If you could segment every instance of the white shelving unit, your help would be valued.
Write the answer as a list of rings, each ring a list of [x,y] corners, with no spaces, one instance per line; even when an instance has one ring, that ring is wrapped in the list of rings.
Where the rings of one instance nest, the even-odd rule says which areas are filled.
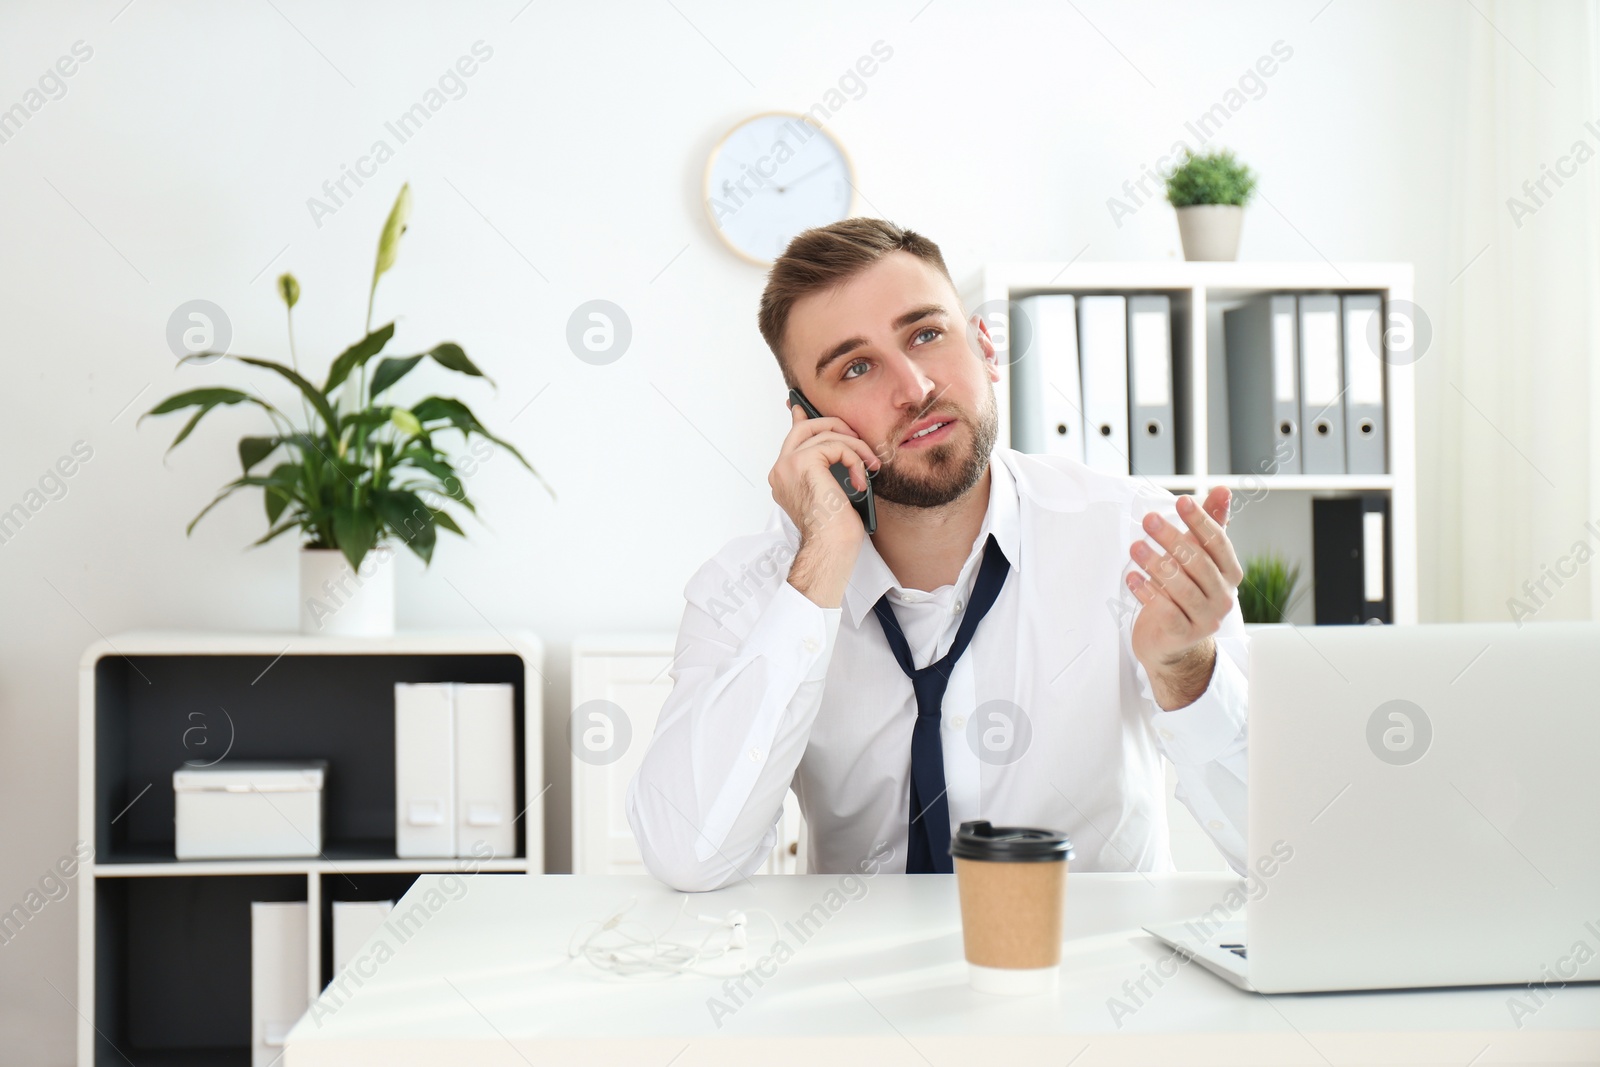
[[[1308,593],[1311,583],[1310,497],[1377,491],[1389,497],[1393,621],[1398,624],[1418,622],[1414,372],[1410,364],[1386,361],[1388,474],[1363,476],[1245,475],[1233,473],[1222,459],[1228,437],[1222,314],[1260,293],[1376,293],[1384,298],[1384,315],[1392,302],[1412,301],[1413,268],[1403,263],[1149,262],[997,263],[983,266],[961,290],[968,316],[981,310],[1000,351],[1001,379],[995,386],[1002,444],[1010,442],[1010,358],[1006,346],[1011,301],[1039,293],[1161,294],[1172,298],[1174,379],[1180,464],[1188,473],[1149,480],[1175,493],[1200,493],[1220,484],[1251,499],[1239,502],[1228,532],[1241,556],[1271,547],[1302,563],[1302,586]],[[1310,597],[1299,597],[1288,621],[1311,623]]]
[[[543,649],[530,632],[415,632],[380,638],[307,637],[296,633],[137,632],[120,633],[89,647],[80,663],[79,836],[96,850],[79,872],[78,1067],[125,1062],[124,1051],[144,1064],[249,1063],[249,899],[305,900],[309,905],[308,993],[314,1000],[330,978],[323,915],[332,899],[395,899],[418,873],[461,871],[535,875],[544,871]],[[519,853],[508,857],[403,859],[394,856],[393,682],[425,680],[504,682],[516,689]],[[187,759],[219,761],[225,748],[232,759],[329,757],[324,852],[308,858],[181,861],[172,856],[172,771]],[[181,978],[215,999],[208,1019],[205,1004],[175,1003],[159,983],[172,978],[171,955],[189,951]],[[192,729],[204,728],[203,748]]]

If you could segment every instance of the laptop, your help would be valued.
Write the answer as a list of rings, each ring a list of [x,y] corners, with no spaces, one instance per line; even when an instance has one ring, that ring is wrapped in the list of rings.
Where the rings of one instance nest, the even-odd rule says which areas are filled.
[[[1240,988],[1266,993],[1466,986],[1600,980],[1600,738],[1600,623],[1548,622],[1261,628],[1250,633],[1248,871],[1240,893],[1188,921],[1144,927],[1147,932]]]

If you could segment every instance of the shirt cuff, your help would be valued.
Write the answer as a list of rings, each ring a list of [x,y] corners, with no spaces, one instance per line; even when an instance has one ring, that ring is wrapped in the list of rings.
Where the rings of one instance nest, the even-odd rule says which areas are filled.
[[[815,603],[785,580],[779,583],[778,590],[744,640],[743,648],[747,653],[758,649],[769,655],[782,651],[790,653],[800,684],[822,681],[826,676],[842,615],[842,608],[825,608]]]
[[[1219,641],[1212,675],[1206,690],[1191,704],[1172,710],[1163,710],[1155,703],[1151,683],[1142,664],[1137,664],[1141,687],[1152,708],[1151,722],[1163,749],[1175,765],[1203,765],[1216,759],[1238,738],[1246,723],[1248,683],[1245,674]]]

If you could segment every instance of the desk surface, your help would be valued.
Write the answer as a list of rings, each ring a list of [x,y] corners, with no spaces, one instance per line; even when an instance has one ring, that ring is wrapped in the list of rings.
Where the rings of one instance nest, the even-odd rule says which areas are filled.
[[[954,876],[881,874],[852,884],[835,875],[758,877],[714,893],[693,895],[671,936],[683,941],[712,929],[693,916],[763,908],[785,925],[811,912],[811,923],[779,930],[791,953],[780,964],[771,925],[751,913],[748,961],[770,956],[762,983],[747,978],[744,995],[728,991],[719,977],[620,978],[567,955],[569,940],[580,923],[603,919],[636,897],[630,916],[661,933],[679,913],[682,897],[649,877],[423,875],[399,903],[394,914],[291,1032],[284,1067],[474,1063],[692,1064],[862,1062],[878,1065],[992,1062],[999,1055],[1080,1067],[1109,1063],[1417,1064],[1600,1063],[1600,984],[1531,991],[1524,987],[1271,996],[1241,992],[1196,964],[1167,962],[1171,951],[1139,928],[1205,912],[1240,882],[1230,875],[1071,874],[1059,992],[1011,999],[975,993],[967,986]],[[732,957],[704,965],[720,974],[737,971]],[[1578,972],[1585,979],[1600,977],[1600,961]]]

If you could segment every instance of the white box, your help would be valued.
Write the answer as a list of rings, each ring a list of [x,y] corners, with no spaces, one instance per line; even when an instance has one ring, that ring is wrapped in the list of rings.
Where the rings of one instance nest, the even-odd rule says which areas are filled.
[[[515,794],[514,747],[514,686],[503,683],[454,683],[456,815],[456,856],[506,858],[516,854],[514,798]]]
[[[309,908],[307,902],[251,902],[251,995],[252,1067],[271,1067],[283,1060],[285,1036],[310,1005],[309,968]]]
[[[322,853],[323,821],[323,790],[328,763],[325,759],[301,761],[231,761],[203,767],[183,766],[174,772],[175,810],[175,850],[177,859],[288,857],[315,857]]]
[[[449,857],[456,856],[455,771],[452,683],[395,683],[395,738],[396,856],[402,858]]]
[[[333,972],[335,980],[358,954],[367,941],[380,929],[393,909],[393,901],[332,901],[332,922]]]

